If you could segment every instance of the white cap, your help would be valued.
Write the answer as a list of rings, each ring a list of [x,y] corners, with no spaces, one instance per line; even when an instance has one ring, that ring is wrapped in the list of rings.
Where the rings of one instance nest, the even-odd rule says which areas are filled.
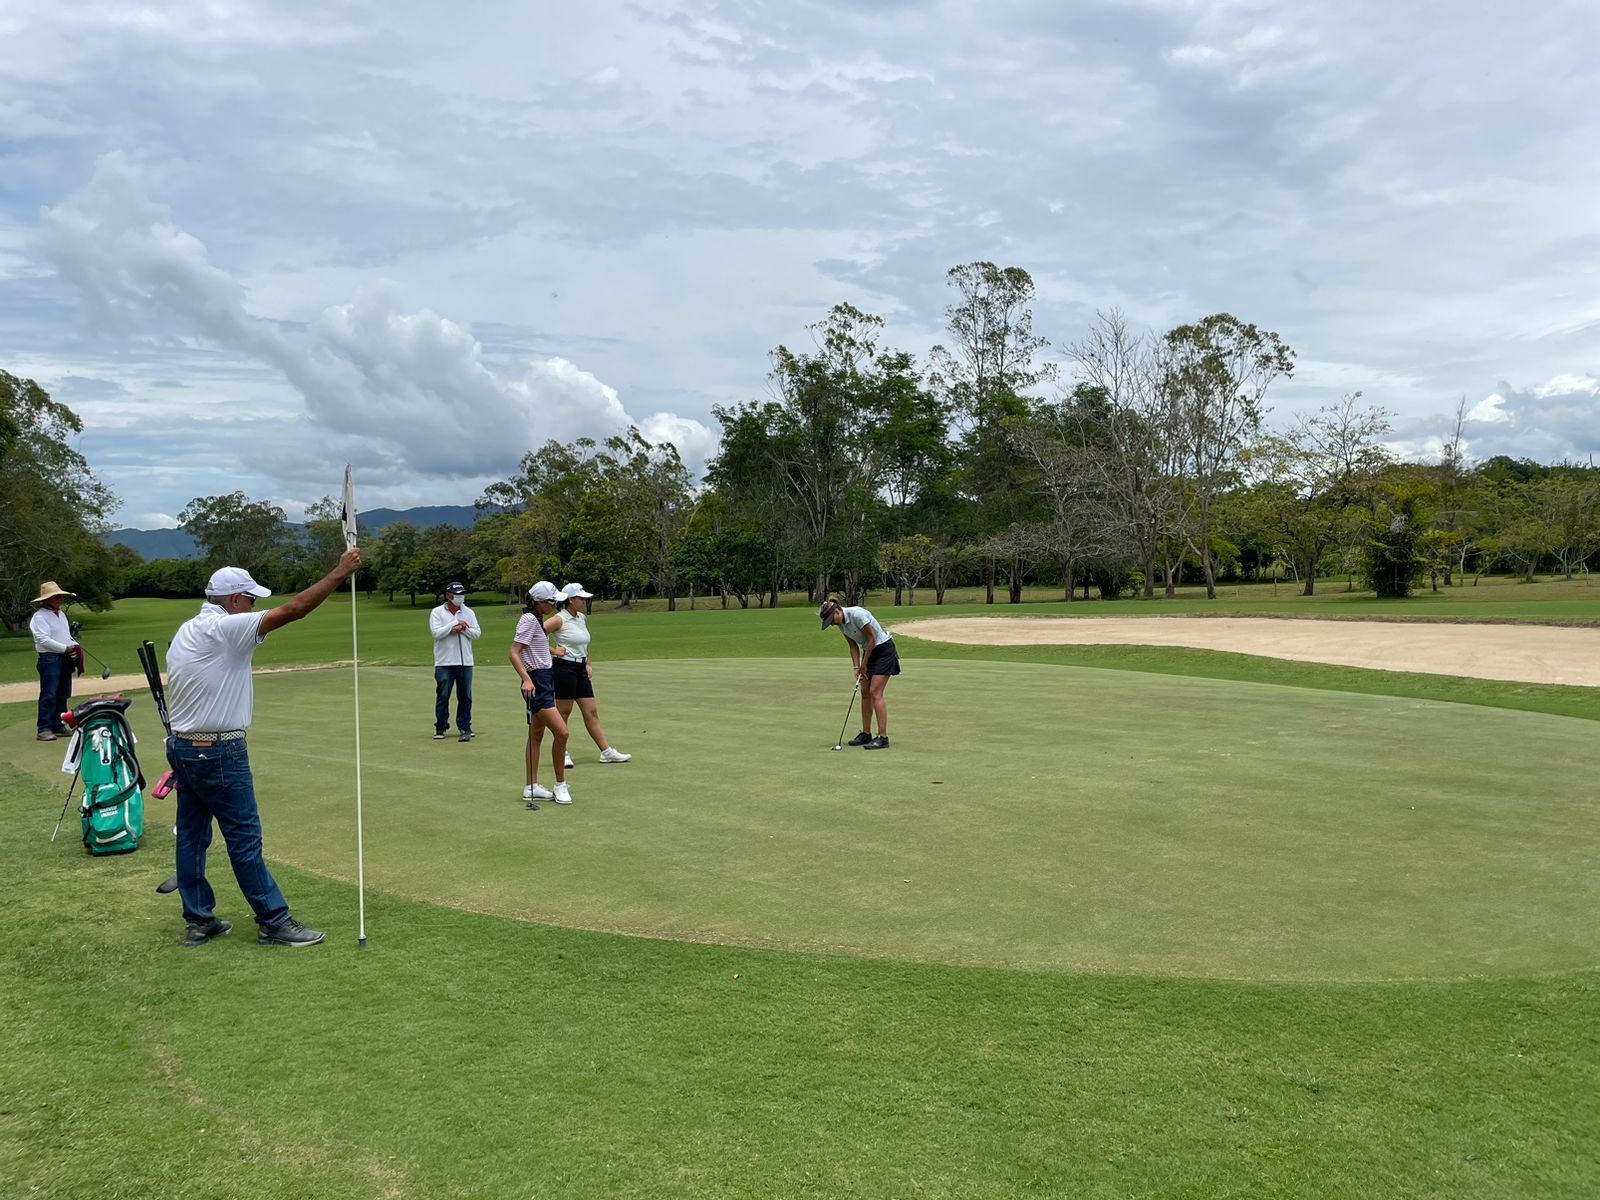
[[[249,594],[258,598],[265,598],[272,595],[271,590],[261,586],[242,568],[229,566],[220,568],[213,573],[205,589],[205,595],[222,597],[240,594]]]
[[[563,598],[563,594],[552,582],[541,580],[533,585],[528,592],[529,600],[557,603]]]
[[[581,584],[576,582],[570,582],[562,588],[562,594],[568,598],[583,598],[587,599],[593,597],[593,593],[585,590]]]

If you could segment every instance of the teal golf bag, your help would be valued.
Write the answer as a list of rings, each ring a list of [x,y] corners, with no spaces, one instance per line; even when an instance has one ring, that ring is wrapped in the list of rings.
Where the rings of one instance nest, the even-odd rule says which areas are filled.
[[[63,716],[75,733],[62,771],[73,771],[83,784],[80,812],[83,842],[91,856],[118,854],[136,850],[143,833],[143,778],[135,750],[135,739],[124,712],[132,701],[119,697],[90,699]]]

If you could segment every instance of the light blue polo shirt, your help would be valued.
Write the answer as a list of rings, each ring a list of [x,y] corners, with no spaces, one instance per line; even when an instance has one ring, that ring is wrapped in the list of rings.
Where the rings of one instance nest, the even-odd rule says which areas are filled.
[[[874,647],[893,641],[870,611],[860,606],[849,606],[841,609],[844,619],[840,627],[843,633],[860,647],[864,652],[867,648],[865,643],[864,630],[871,628],[874,640]]]

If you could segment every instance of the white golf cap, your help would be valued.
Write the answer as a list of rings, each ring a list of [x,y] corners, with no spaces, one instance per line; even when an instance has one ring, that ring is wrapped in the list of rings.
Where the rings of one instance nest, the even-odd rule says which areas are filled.
[[[583,588],[582,584],[575,582],[570,582],[562,588],[563,595],[569,598],[592,598],[593,594]]]
[[[213,573],[205,589],[205,596],[229,596],[239,594],[249,594],[258,598],[265,598],[272,595],[271,590],[259,585],[245,569],[229,566],[218,569]]]
[[[552,582],[542,580],[537,582],[529,589],[528,594],[529,600],[558,603],[564,595]]]

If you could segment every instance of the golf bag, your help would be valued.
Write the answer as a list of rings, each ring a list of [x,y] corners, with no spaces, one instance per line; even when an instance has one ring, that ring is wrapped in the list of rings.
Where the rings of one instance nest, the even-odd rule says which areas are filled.
[[[63,717],[74,732],[62,770],[80,777],[84,788],[80,807],[83,843],[91,855],[121,854],[135,850],[143,833],[143,778],[135,750],[136,740],[124,713],[131,701],[122,697],[88,699]]]

